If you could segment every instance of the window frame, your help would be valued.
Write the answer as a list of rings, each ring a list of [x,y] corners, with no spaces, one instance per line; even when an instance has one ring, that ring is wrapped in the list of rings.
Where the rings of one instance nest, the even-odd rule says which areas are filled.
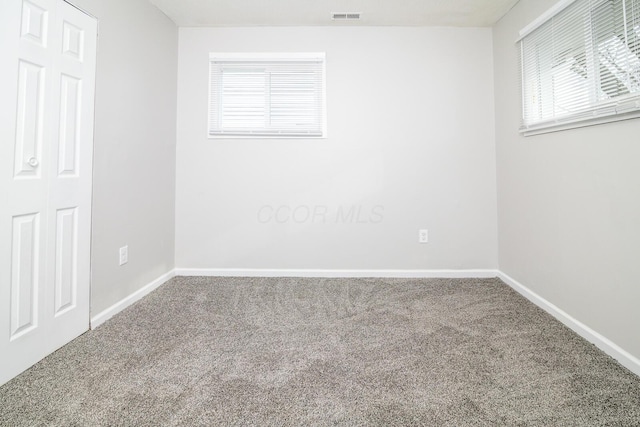
[[[207,139],[327,139],[326,66],[326,54],[322,52],[209,52],[209,63],[207,121]],[[212,125],[213,93],[212,68],[215,60],[221,61],[236,62],[263,62],[267,64],[275,64],[279,62],[310,62],[315,61],[320,63],[320,79],[321,85],[320,92],[320,126],[319,134],[289,133],[271,133],[265,128],[264,133],[250,133],[232,132],[226,133],[222,132],[216,133]]]
[[[635,90],[626,95],[612,97],[608,99],[599,99],[598,92],[604,90],[601,81],[602,54],[598,50],[604,46],[593,37],[594,23],[593,18],[597,8],[605,4],[607,0],[592,2],[582,5],[587,11],[581,11],[589,22],[589,27],[580,35],[584,36],[587,73],[584,92],[577,91],[571,95],[580,95],[590,99],[586,107],[565,115],[552,113],[550,118],[543,117],[527,123],[527,115],[529,108],[537,102],[542,115],[542,109],[547,107],[543,100],[536,101],[528,88],[532,85],[536,87],[541,99],[546,96],[543,92],[550,90],[553,70],[545,70],[546,74],[538,72],[531,76],[526,75],[525,61],[528,54],[536,55],[539,62],[539,50],[533,46],[529,52],[524,42],[535,39],[535,32],[576,2],[584,2],[589,0],[562,0],[520,31],[520,38],[515,42],[519,45],[520,57],[521,118],[520,134],[528,136],[636,118],[640,118],[640,91]],[[620,24],[624,29],[625,41],[628,35],[627,24],[631,22],[640,24],[637,11],[630,20],[625,13],[630,5],[635,5],[638,0],[621,0],[623,12]],[[551,103],[554,110],[559,106],[552,98]],[[623,43],[627,49],[633,49],[631,43]],[[630,52],[640,60],[640,55],[631,50]],[[540,82],[544,79],[547,80],[546,85]],[[635,67],[631,70],[635,74]]]

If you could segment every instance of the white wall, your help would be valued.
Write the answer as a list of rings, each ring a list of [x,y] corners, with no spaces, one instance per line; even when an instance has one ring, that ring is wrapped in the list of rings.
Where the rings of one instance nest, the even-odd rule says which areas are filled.
[[[98,18],[99,24],[96,85],[94,163],[92,253],[92,317],[174,268],[176,100],[178,30],[172,21],[145,0],[72,0],[72,3]],[[120,267],[118,261],[118,247],[129,245],[129,263]]]
[[[492,43],[490,29],[418,28],[345,28],[315,27],[309,28],[181,28],[179,48],[176,237],[176,265],[185,268],[365,269],[495,269],[497,261]],[[298,51],[327,53],[328,138],[324,140],[207,140],[208,54],[215,51],[228,52]],[[268,221],[268,207],[258,216],[263,206],[296,208],[297,218],[287,220],[284,210],[276,220]],[[417,243],[418,228],[429,228],[430,242],[426,246]],[[345,219],[338,216],[338,210],[346,211],[361,209],[361,215]]]
[[[518,134],[520,103],[517,36],[518,31],[554,4],[557,0],[521,0],[493,29],[495,66],[499,239],[499,266],[501,270],[636,357],[640,357],[640,248],[640,169],[637,162],[640,157],[640,119],[525,138]]]

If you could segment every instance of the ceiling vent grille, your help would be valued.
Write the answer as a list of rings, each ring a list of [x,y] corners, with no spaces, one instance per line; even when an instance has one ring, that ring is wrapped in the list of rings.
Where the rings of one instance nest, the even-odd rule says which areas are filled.
[[[361,14],[359,13],[333,13],[332,15],[332,19],[335,20],[360,20],[361,18]]]

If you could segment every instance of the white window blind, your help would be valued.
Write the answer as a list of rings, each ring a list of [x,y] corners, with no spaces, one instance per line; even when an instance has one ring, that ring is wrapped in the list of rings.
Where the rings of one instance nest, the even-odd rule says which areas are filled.
[[[223,54],[211,53],[210,58],[210,82],[209,137],[326,137],[325,90],[325,57],[323,53],[295,54]]]
[[[521,32],[521,60],[523,111],[521,130],[525,135],[640,116],[640,0],[564,0],[544,19],[540,19]]]

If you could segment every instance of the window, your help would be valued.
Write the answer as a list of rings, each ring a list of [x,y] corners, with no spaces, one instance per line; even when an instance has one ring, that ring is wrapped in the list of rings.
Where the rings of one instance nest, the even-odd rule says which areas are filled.
[[[564,0],[520,32],[523,110],[521,132],[527,135],[617,120],[640,117],[640,0]]]
[[[321,53],[253,54],[225,54],[211,53],[210,58],[210,93],[209,116],[209,136],[213,138],[238,137],[289,137],[320,138],[326,136],[325,91],[325,55]]]

